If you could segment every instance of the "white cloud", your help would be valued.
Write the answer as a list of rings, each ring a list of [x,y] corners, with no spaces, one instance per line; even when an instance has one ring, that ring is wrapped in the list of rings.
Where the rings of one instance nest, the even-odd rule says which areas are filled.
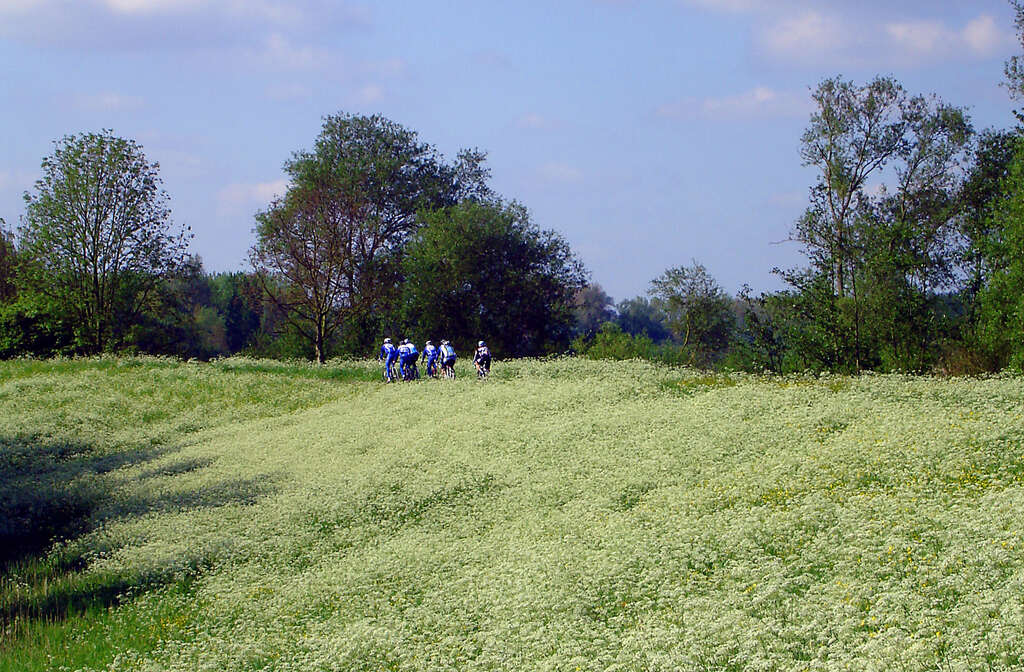
[[[10,14],[24,12],[37,8],[43,4],[43,0],[0,0],[0,14]]]
[[[991,16],[983,14],[972,19],[961,29],[951,28],[936,20],[925,20],[887,24],[884,30],[894,54],[906,60],[917,61],[986,56],[1014,44],[1015,36],[1009,31],[1000,30]]]
[[[781,92],[765,86],[759,86],[749,91],[725,97],[688,98],[660,106],[656,111],[659,116],[670,118],[726,120],[801,117],[807,116],[812,110],[813,106],[809,96],[805,93]]]
[[[890,66],[897,64],[908,66],[956,60],[968,60],[991,55],[1013,44],[1015,37],[1010,31],[1001,29],[993,17],[983,14],[958,27],[939,19],[931,18],[884,21],[882,11],[859,14],[812,10],[777,20],[756,30],[755,44],[762,55],[785,62],[817,66]]]
[[[383,87],[377,84],[368,84],[358,89],[355,96],[356,101],[361,104],[370,104],[378,102],[385,97],[385,91]]]
[[[255,55],[256,59],[268,67],[276,69],[291,70],[307,70],[320,68],[325,66],[332,60],[328,50],[308,45],[294,45],[289,38],[276,32],[267,37],[262,49]]]
[[[369,9],[348,0],[135,0],[0,0],[0,37],[26,43],[67,48],[106,50],[115,49],[148,50],[154,48],[187,50],[202,47],[220,49],[258,46],[270,35],[288,35],[292,41],[304,43],[334,39],[340,31],[366,27],[370,22]]]
[[[109,92],[92,94],[84,94],[76,97],[74,101],[75,106],[82,110],[104,112],[134,111],[145,107],[145,101],[142,97]]]
[[[840,50],[847,46],[852,32],[849,26],[845,26],[837,17],[825,15],[819,12],[811,11],[798,16],[787,18],[777,22],[762,30],[759,36],[759,43],[764,50],[775,56],[800,59],[806,55],[818,54]]]
[[[522,116],[515,121],[515,127],[528,130],[552,130],[558,128],[561,124],[555,120],[535,113],[531,113]]]
[[[275,198],[284,195],[288,187],[288,181],[282,178],[275,181],[251,184],[237,183],[228,185],[220,190],[217,195],[218,209],[218,214],[225,215],[233,215],[250,213],[253,209],[267,206]]]
[[[541,166],[538,170],[538,174],[544,181],[565,184],[575,184],[581,182],[583,178],[583,173],[577,168],[567,163],[561,162],[550,162]]]
[[[157,13],[189,11],[203,4],[201,0],[103,0],[102,5],[115,12],[134,14],[139,13]]]
[[[925,21],[890,23],[885,25],[885,31],[893,46],[907,57],[917,59],[944,59],[963,54],[979,56],[986,56],[1014,43],[1014,35],[1009,31],[1000,30],[994,18],[988,15],[980,15],[970,21],[961,29],[952,28],[938,21]]]
[[[685,4],[716,11],[739,12],[744,12],[764,8],[765,2],[757,0],[684,0]]]
[[[988,15],[982,15],[969,22],[962,32],[963,40],[971,49],[980,54],[986,54],[996,50],[1000,47],[1015,42],[1015,36],[1009,31],[1001,31],[993,17]]]

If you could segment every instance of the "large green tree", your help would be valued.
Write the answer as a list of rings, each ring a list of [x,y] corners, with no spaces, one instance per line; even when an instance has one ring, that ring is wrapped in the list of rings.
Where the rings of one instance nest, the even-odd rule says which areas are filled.
[[[404,262],[406,323],[418,338],[447,338],[463,349],[471,349],[478,339],[485,339],[499,357],[536,355],[567,347],[575,321],[575,296],[587,283],[586,272],[566,241],[554,231],[538,229],[521,205],[490,202],[464,201],[452,207],[423,214],[423,226],[415,235],[407,248]]]
[[[660,276],[651,281],[650,295],[653,302],[666,316],[668,325],[679,343],[689,354],[690,363],[707,368],[718,360],[727,350],[735,324],[735,316],[731,299],[702,264],[695,262],[690,266],[681,266],[668,269]]]
[[[813,316],[825,347],[823,366],[853,370],[876,367],[921,369],[928,365],[942,327],[935,319],[936,292],[953,287],[958,256],[954,245],[959,238],[961,167],[973,132],[965,112],[931,97],[910,95],[895,80],[880,77],[862,87],[837,79],[824,80],[813,96],[818,107],[803,138],[802,153],[806,163],[819,169],[818,181],[811,190],[810,206],[794,227],[794,238],[802,244],[811,264],[809,269],[781,273],[811,303],[803,313]]]
[[[42,177],[36,182],[34,194],[25,193],[26,213],[19,229],[21,250],[25,260],[27,286],[51,302],[73,324],[80,348],[95,353],[116,345],[145,308],[154,288],[185,261],[190,232],[172,225],[167,194],[161,187],[158,164],[148,162],[139,144],[106,131],[67,136],[55,142],[54,152],[42,161]]]
[[[482,153],[465,149],[454,164],[447,164],[432,146],[422,143],[414,132],[380,116],[339,115],[327,117],[312,151],[299,151],[283,166],[291,182],[286,193],[257,216],[257,241],[249,255],[270,299],[281,309],[294,329],[306,338],[319,362],[325,361],[329,345],[344,328],[358,341],[360,327],[379,327],[380,319],[395,312],[401,284],[400,252],[419,226],[417,213],[449,206],[463,199],[489,198]]]
[[[1002,193],[994,202],[990,217],[989,233],[982,246],[988,273],[986,284],[978,293],[979,311],[978,339],[998,368],[1007,365],[1024,370],[1024,142],[1021,142],[1004,181]]]

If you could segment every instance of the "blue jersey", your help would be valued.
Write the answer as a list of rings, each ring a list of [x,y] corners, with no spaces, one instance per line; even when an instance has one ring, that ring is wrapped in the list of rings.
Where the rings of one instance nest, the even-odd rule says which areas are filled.
[[[379,355],[379,359],[383,359],[386,361],[393,361],[398,357],[398,352],[394,345],[390,343],[387,343],[382,345]]]
[[[438,356],[438,349],[433,345],[427,345],[424,350],[424,355],[427,361],[430,362],[434,361]]]
[[[454,360],[456,357],[456,353],[453,347],[449,344],[441,345],[441,355],[444,360]]]

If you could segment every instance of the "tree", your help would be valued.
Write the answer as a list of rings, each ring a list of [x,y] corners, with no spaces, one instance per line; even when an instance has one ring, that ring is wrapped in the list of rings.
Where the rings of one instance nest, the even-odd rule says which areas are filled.
[[[644,295],[630,299],[625,299],[619,302],[616,307],[617,314],[616,322],[625,333],[635,337],[643,335],[648,337],[655,343],[660,343],[670,339],[672,335],[666,324],[667,316]]]
[[[994,233],[991,228],[994,223],[991,212],[994,203],[1001,197],[1021,135],[1016,131],[999,131],[989,130],[979,134],[973,150],[970,167],[962,186],[961,195],[964,210],[960,222],[960,234],[962,241],[959,265],[964,276],[962,282],[962,297],[968,312],[968,324],[975,324],[974,310],[977,296],[988,280],[988,274],[986,246]]]
[[[13,235],[6,229],[4,220],[0,217],[0,305],[7,304],[14,300],[16,293],[16,249],[14,243]]]
[[[592,338],[599,330],[603,324],[615,319],[614,304],[613,300],[603,289],[600,284],[588,284],[577,292],[575,298],[575,306],[576,334],[586,339]]]
[[[454,165],[445,164],[433,148],[419,141],[415,133],[379,116],[336,115],[326,118],[312,152],[298,152],[283,166],[291,181],[286,194],[257,215],[257,239],[249,258],[271,300],[281,309],[292,326],[309,341],[318,362],[326,359],[328,345],[343,327],[351,328],[394,312],[401,282],[401,250],[418,226],[417,212],[449,206],[463,199],[475,199],[489,196],[482,153],[464,150]]]
[[[804,163],[820,168],[818,181],[811,191],[811,204],[794,228],[794,238],[802,243],[811,263],[810,274],[801,271],[779,272],[813,304],[804,313],[814,316],[829,353],[821,364],[851,370],[874,367],[924,369],[935,350],[933,342],[944,327],[935,317],[935,292],[953,285],[958,255],[954,247],[958,234],[956,225],[960,218],[960,167],[973,132],[965,112],[931,97],[911,96],[891,78],[877,78],[863,88],[837,79],[823,81],[813,96],[819,107],[802,139]],[[868,179],[890,179],[868,191]]]
[[[185,229],[172,228],[167,194],[161,189],[157,163],[148,163],[140,145],[107,131],[67,136],[56,142],[54,152],[42,161],[42,177],[35,183],[35,194],[25,194],[26,214],[19,232],[31,289],[54,301],[61,313],[71,318],[81,345],[86,351],[99,352],[116,343],[118,336],[136,320],[157,283],[183,263],[191,234]]]
[[[465,201],[455,206],[423,214],[423,225],[410,242],[404,259],[406,324],[423,337],[447,338],[467,350],[480,338],[486,339],[494,352],[510,356],[535,355],[567,346],[574,323],[574,298],[587,282],[586,272],[564,239],[554,232],[537,228],[521,205]]]
[[[898,152],[907,124],[903,117],[904,89],[892,79],[879,77],[866,86],[858,88],[852,82],[835,79],[824,80],[812,95],[817,107],[802,138],[801,155],[805,165],[816,167],[820,172],[817,184],[811,189],[811,206],[797,225],[797,239],[806,246],[809,255],[829,273],[834,295],[842,298],[850,292],[851,228],[863,190],[869,177],[884,166]]]
[[[252,274],[240,272],[216,274],[209,279],[213,304],[223,317],[225,325],[225,338],[229,352],[236,353],[254,346],[259,336],[264,316],[263,295],[258,279]]]
[[[667,324],[682,346],[690,352],[690,363],[704,367],[710,366],[724,353],[728,346],[735,324],[735,316],[730,298],[701,264],[694,262],[692,266],[671,268],[652,281],[649,293],[653,302],[667,315]]]
[[[985,262],[989,272],[986,284],[979,293],[979,339],[998,368],[1009,365],[1024,370],[1024,143],[1020,143],[1003,185],[1002,194],[993,205],[989,235],[983,247]]]
[[[1013,56],[1005,62],[1004,71],[1006,79],[1004,83],[1013,99],[1024,97],[1024,56]],[[1020,0],[1010,0],[1015,12],[1015,25],[1020,43],[1024,48],[1024,3]],[[1018,120],[1024,122],[1024,115],[1019,111],[1015,111]]]

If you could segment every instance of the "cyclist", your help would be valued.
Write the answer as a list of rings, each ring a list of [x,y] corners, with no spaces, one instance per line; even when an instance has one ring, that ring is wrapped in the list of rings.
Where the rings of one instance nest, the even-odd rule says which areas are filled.
[[[439,351],[437,347],[433,345],[431,340],[427,340],[424,348],[423,357],[426,363],[427,376],[434,378],[437,378],[437,360],[439,355]]]
[[[440,351],[440,358],[443,375],[451,380],[455,378],[454,366],[456,359],[456,353],[453,347],[448,340],[442,340]]]
[[[405,343],[407,347],[406,353],[404,358],[405,380],[415,380],[419,378],[419,372],[416,364],[419,357],[419,353],[414,343],[406,339]]]
[[[480,340],[473,359],[477,369],[478,377],[482,378],[486,377],[489,373],[491,362],[491,354],[484,341]]]
[[[398,350],[392,343],[391,338],[385,338],[378,355],[378,361],[383,361],[385,366],[384,371],[384,379],[388,382],[394,382],[396,374],[394,368],[395,361],[398,359]]]
[[[408,380],[408,376],[407,367],[409,351],[408,339],[402,339],[399,344],[397,350],[399,369],[399,375],[402,380]]]

